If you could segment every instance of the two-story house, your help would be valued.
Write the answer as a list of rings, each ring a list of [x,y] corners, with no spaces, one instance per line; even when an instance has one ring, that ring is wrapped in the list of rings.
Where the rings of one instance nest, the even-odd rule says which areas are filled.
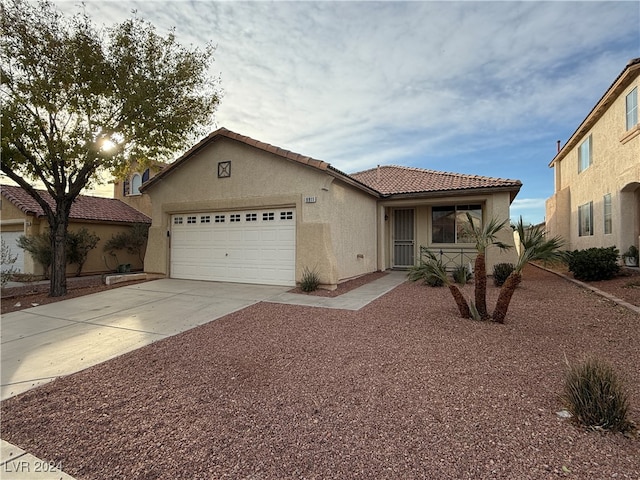
[[[555,185],[554,195],[546,201],[546,226],[550,235],[558,235],[565,239],[569,250],[615,246],[623,253],[632,245],[638,246],[640,239],[640,130],[638,101],[640,86],[640,57],[631,60],[549,164],[554,169]]]

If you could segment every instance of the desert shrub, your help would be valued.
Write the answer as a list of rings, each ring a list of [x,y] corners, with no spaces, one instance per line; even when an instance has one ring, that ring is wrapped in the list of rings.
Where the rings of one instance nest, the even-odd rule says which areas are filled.
[[[456,266],[452,273],[453,278],[455,283],[462,285],[464,285],[470,281],[472,277],[472,275],[469,269],[466,265],[459,265],[461,266]]]
[[[408,274],[409,281],[414,281],[423,280],[424,283],[432,287],[440,287],[444,285],[444,282],[439,273],[438,266],[442,266],[442,263],[438,260],[431,260],[426,262],[422,261],[417,265],[410,267]],[[442,267],[442,271],[444,271],[444,267]]]
[[[44,233],[30,236],[21,235],[17,241],[17,245],[25,251],[29,253],[35,262],[39,263],[43,267],[45,277],[48,278],[50,266],[53,260],[53,255],[51,245],[51,239],[49,233]]]
[[[616,246],[602,248],[591,248],[583,250],[576,250],[570,253],[568,257],[568,267],[576,279],[586,281],[593,281],[611,279],[619,270],[618,259],[619,253]]]
[[[79,276],[86,261],[89,251],[95,248],[100,239],[95,233],[91,233],[84,227],[76,232],[68,232],[67,243],[67,263],[77,265],[76,275]]]
[[[590,358],[579,364],[570,366],[565,377],[564,391],[561,397],[567,409],[573,416],[574,420],[580,424],[590,428],[604,429],[623,432],[632,429],[633,425],[628,419],[629,401],[623,383],[610,365],[597,358]]]
[[[132,226],[128,231],[119,232],[106,241],[103,250],[112,254],[116,251],[121,250],[126,250],[129,254],[133,254],[137,255],[140,261],[144,262],[144,251],[148,236],[149,224],[137,223]]]
[[[493,279],[495,287],[501,287],[509,276],[515,269],[514,265],[510,263],[501,263],[494,265],[493,272]]]
[[[82,228],[77,232],[67,231],[66,250],[66,258],[68,264],[77,264],[78,268],[75,275],[80,275],[88,254],[97,244],[100,239],[95,233],[90,233],[86,228]],[[36,262],[43,266],[45,277],[48,277],[50,267],[53,260],[53,255],[50,236],[49,232],[36,235],[28,236],[23,235],[19,237],[17,242],[18,246],[28,252]]]
[[[305,292],[311,292],[317,290],[320,284],[320,280],[319,275],[315,269],[311,271],[308,267],[304,267],[301,281],[300,282],[300,288]]]

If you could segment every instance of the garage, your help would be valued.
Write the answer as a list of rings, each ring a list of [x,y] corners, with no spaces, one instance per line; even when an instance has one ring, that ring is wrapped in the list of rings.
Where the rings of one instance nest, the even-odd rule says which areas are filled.
[[[174,214],[171,218],[170,251],[170,277],[180,279],[184,279],[295,286],[296,229],[295,208],[282,208],[278,209]]]
[[[9,232],[1,231],[1,238],[4,243],[9,249],[11,257],[16,257],[16,261],[12,264],[2,264],[2,271],[8,270],[12,268],[16,271],[20,272],[24,272],[24,250],[18,247],[17,242],[18,238],[23,235],[23,231]]]

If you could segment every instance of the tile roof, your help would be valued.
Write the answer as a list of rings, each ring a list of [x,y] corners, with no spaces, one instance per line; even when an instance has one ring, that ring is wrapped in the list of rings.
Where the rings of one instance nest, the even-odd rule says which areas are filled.
[[[71,206],[70,219],[76,220],[129,223],[152,223],[150,218],[132,207],[117,199],[79,195]],[[36,201],[24,190],[20,186],[1,185],[1,194],[24,213],[38,217],[44,217],[44,211]],[[55,202],[48,192],[43,190],[37,190],[50,206],[54,207]]]
[[[517,192],[523,184],[519,180],[505,179],[445,172],[416,168],[391,165],[392,166],[382,166],[350,175],[355,179],[376,190],[385,196],[408,194],[414,194],[434,192],[441,192],[491,188],[503,188]]]

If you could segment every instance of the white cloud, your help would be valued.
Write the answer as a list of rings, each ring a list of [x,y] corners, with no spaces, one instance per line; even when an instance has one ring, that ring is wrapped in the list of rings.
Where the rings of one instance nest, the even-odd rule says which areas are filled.
[[[490,162],[518,163],[519,147],[524,139],[541,142],[540,169],[545,171],[552,152],[547,152],[550,138],[570,135],[632,56],[638,56],[640,9],[632,2],[230,2],[196,1],[109,2],[88,0],[85,10],[99,22],[122,21],[134,9],[164,32],[175,26],[180,42],[203,46],[207,41],[218,45],[211,74],[221,75],[224,93],[216,124],[285,148],[328,161],[348,173],[384,163],[423,162],[428,168],[430,159],[467,154],[479,168]],[[503,148],[501,158],[486,158],[482,152]],[[57,2],[67,11],[75,11],[77,3]],[[520,194],[526,194],[527,178],[521,178],[525,184]],[[449,163],[447,170],[456,170],[457,164]]]

